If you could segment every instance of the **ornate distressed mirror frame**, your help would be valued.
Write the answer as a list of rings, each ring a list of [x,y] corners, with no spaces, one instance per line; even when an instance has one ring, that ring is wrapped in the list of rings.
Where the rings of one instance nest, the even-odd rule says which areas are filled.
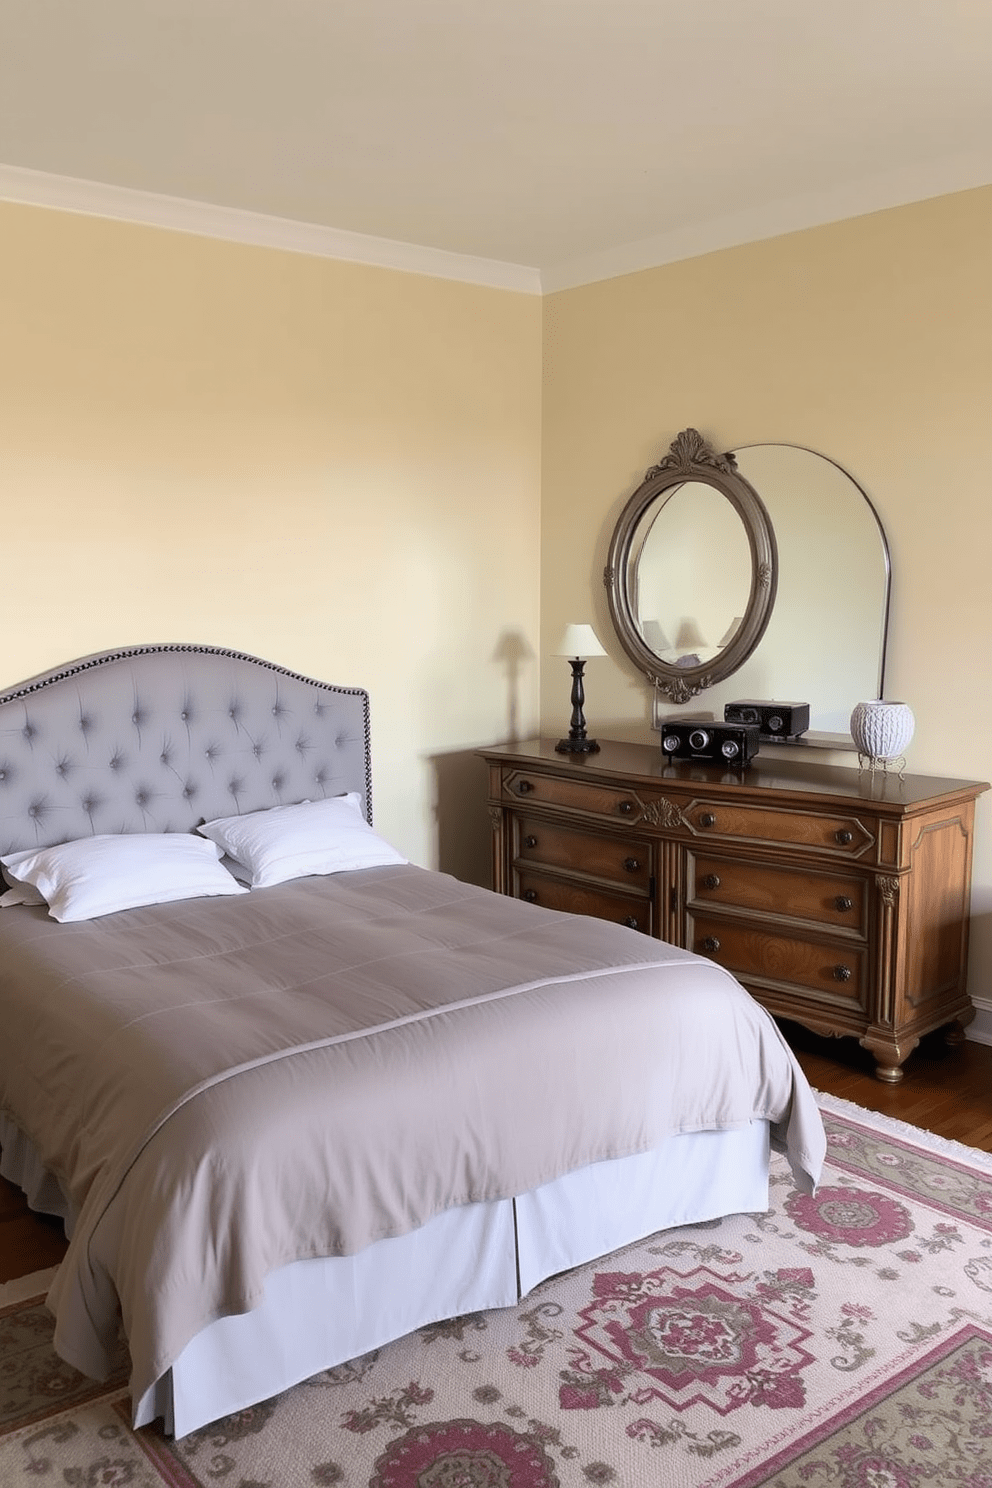
[[[631,660],[672,703],[683,704],[704,690],[732,675],[752,653],[766,629],[774,603],[777,581],[777,554],[774,534],[768,514],[758,494],[738,470],[734,453],[717,453],[693,428],[686,428],[674,439],[667,454],[645,474],[644,480],[625,505],[613,533],[604,577],[611,616],[619,639]],[[749,599],[733,636],[717,655],[696,666],[687,667],[666,663],[644,641],[638,619],[635,556],[642,522],[663,493],[683,487],[688,481],[711,486],[731,504],[743,523],[750,550],[751,576]]]

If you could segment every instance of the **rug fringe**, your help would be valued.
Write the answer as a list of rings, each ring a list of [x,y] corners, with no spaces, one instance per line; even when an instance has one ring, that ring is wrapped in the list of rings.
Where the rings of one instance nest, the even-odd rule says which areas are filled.
[[[898,1137],[910,1145],[914,1145],[983,1171],[992,1174],[992,1154],[941,1136],[937,1134],[824,1092],[813,1090],[817,1103],[822,1109]]]

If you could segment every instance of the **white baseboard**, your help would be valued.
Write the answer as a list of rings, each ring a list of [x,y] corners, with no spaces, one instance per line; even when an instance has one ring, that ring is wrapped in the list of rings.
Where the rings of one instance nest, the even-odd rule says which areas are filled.
[[[973,999],[976,1010],[976,1017],[965,1029],[967,1039],[973,1041],[992,1046],[992,1001],[985,999]]]

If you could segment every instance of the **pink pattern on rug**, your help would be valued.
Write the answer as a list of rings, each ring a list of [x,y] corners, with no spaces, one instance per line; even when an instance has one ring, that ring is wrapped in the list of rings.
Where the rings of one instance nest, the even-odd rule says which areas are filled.
[[[786,1202],[786,1211],[799,1227],[826,1240],[856,1246],[883,1246],[906,1238],[914,1230],[913,1222],[905,1206],[879,1193],[862,1189],[831,1187],[821,1187],[814,1196],[793,1193]]]
[[[534,1436],[522,1434],[499,1422],[487,1425],[472,1419],[457,1419],[416,1426],[391,1442],[375,1464],[369,1488],[560,1488],[560,1480],[551,1459]]]
[[[775,1288],[749,1274],[730,1272],[722,1276],[703,1266],[685,1275],[665,1267],[649,1273],[597,1273],[593,1284],[594,1300],[579,1312],[583,1322],[574,1332],[595,1352],[605,1357],[614,1368],[589,1372],[587,1384],[581,1378],[582,1364],[590,1355],[575,1354],[576,1374],[565,1378],[558,1397],[562,1409],[589,1409],[604,1404],[603,1387],[616,1393],[626,1384],[628,1400],[641,1405],[657,1399],[680,1411],[702,1402],[723,1415],[749,1404],[778,1408],[803,1406],[806,1392],[799,1372],[814,1361],[814,1356],[800,1345],[812,1335],[800,1320],[808,1303],[813,1273],[791,1267]]]

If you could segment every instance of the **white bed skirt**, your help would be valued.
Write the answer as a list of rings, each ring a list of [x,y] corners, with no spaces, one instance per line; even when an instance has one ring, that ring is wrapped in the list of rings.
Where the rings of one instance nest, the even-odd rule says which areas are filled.
[[[405,1236],[380,1241],[354,1256],[300,1261],[282,1268],[268,1277],[262,1303],[250,1312],[217,1320],[192,1340],[169,1371],[132,1406],[136,1427],[162,1416],[166,1430],[179,1437],[432,1322],[515,1303],[542,1280],[662,1230],[731,1213],[765,1211],[768,1206],[769,1127],[760,1122],[736,1131],[681,1134],[652,1152],[589,1166],[510,1200],[464,1206],[442,1214]],[[0,1172],[25,1190],[33,1207],[69,1218],[68,1204],[18,1129],[0,1114]]]

